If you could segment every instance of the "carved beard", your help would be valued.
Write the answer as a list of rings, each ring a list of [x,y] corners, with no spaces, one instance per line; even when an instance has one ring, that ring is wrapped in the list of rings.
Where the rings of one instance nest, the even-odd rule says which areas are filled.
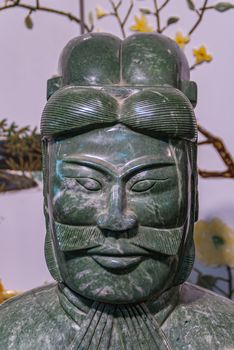
[[[160,326],[155,317],[151,313],[145,303],[117,305],[94,301],[91,305],[85,316],[79,322],[80,327],[70,345],[69,350],[169,350],[171,348]],[[152,252],[168,255],[177,255],[186,229],[186,224],[181,227],[170,229],[159,229],[140,226],[136,231],[126,232],[121,240],[133,247],[138,246],[146,249]],[[102,246],[108,242],[108,238],[97,226],[71,226],[54,222],[54,233],[60,250],[66,252],[72,251],[77,252],[87,250],[93,248]],[[81,298],[78,294],[76,298]],[[72,308],[77,308],[74,304]]]
[[[140,226],[136,229],[127,231],[119,236],[116,242],[120,242],[124,245],[125,244],[130,245],[134,250],[133,246],[137,246],[146,249],[147,251],[169,255],[177,255],[183,238],[186,225],[182,226],[177,228],[160,229],[151,227]],[[56,234],[56,238],[60,251],[80,251],[111,244],[108,236],[108,232],[104,234],[97,226],[72,226],[55,222],[54,223],[54,229]]]
[[[150,312],[144,303],[132,305],[114,305],[103,303],[93,302],[87,314],[78,321],[80,327],[68,349],[71,350],[167,350],[171,349],[166,337],[155,318]],[[59,294],[61,304],[66,311],[68,299],[65,297],[66,290]],[[64,286],[60,285],[60,288],[64,289]]]

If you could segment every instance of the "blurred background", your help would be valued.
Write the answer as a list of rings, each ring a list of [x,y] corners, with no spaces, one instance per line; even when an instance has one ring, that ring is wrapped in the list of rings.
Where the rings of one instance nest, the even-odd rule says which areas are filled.
[[[23,7],[1,8],[13,4],[12,0],[6,1],[0,0],[0,45],[1,49],[0,62],[0,120],[5,118],[9,124],[14,122],[21,127],[28,125],[32,128],[39,127],[42,110],[46,102],[46,80],[57,73],[57,65],[60,53],[69,40],[80,34],[80,26],[65,16],[41,10],[31,12]],[[234,23],[234,10],[231,6],[227,8],[214,8],[219,1],[208,0],[205,5],[212,7],[204,12],[201,22],[190,36],[187,35],[199,18],[204,1],[171,0],[172,1],[158,1],[159,5],[167,3],[160,15],[162,27],[168,24],[168,18],[180,18],[172,20],[163,34],[175,39],[178,32],[191,42],[184,43],[184,51],[192,67],[195,63],[195,68],[191,70],[191,78],[198,84],[198,102],[195,112],[200,125],[223,140],[227,150],[234,156],[233,88],[234,72],[234,50],[233,45]],[[43,203],[41,185],[30,189],[0,193],[0,276],[6,288],[24,291],[51,281],[45,262],[43,249],[45,233],[43,213]],[[222,220],[230,229],[234,229],[234,178],[213,177],[209,178],[199,177],[199,219],[209,221],[215,218]],[[106,0],[85,0],[85,21],[97,31],[109,32],[121,37],[121,31],[115,17],[106,15],[113,11],[113,5],[119,3]],[[139,20],[147,21],[148,29],[155,28],[156,18],[145,11],[145,15],[138,9],[143,8],[153,11],[155,2],[150,0],[134,0],[134,6],[125,25],[126,36],[133,33],[130,27],[140,25]],[[214,147],[207,145],[199,146],[198,162],[199,168],[212,171],[225,171],[225,166]],[[80,17],[80,0],[41,0],[39,6],[51,8]],[[198,56],[193,50],[198,50],[201,46],[205,47],[208,59],[196,65]],[[132,2],[125,0],[119,8],[120,14],[123,18]],[[205,273],[213,274],[214,269],[198,262],[196,266]],[[215,271],[225,277],[227,272],[224,267]],[[35,6],[36,1],[20,1],[29,6]],[[195,2],[197,11],[192,8]]]

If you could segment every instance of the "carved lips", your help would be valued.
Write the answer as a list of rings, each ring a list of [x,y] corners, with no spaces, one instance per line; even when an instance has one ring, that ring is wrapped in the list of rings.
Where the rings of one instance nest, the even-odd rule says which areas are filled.
[[[92,255],[92,259],[104,268],[114,270],[128,270],[138,265],[144,258],[143,256],[118,257],[112,256],[98,256],[94,255],[93,257]]]
[[[140,263],[147,258],[152,258],[152,253],[150,253],[146,250],[140,247],[135,246],[123,239],[118,242],[113,239],[106,239],[105,244],[99,247],[94,248],[87,251],[87,255],[90,255],[94,261],[103,267],[103,268],[118,271],[122,271],[131,269],[135,267]]]

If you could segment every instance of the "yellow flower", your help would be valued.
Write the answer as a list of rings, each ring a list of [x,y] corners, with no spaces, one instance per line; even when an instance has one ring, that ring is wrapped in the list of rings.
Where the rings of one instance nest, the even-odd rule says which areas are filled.
[[[190,42],[190,38],[187,36],[182,36],[184,35],[180,32],[177,32],[175,38],[175,40],[179,47],[182,49],[186,46],[185,45],[189,43]]]
[[[230,267],[234,267],[234,230],[225,224],[220,220],[220,219],[216,218],[208,222],[200,220],[195,226],[194,238],[196,250],[196,255],[198,259],[207,265],[226,265]]]
[[[9,290],[5,290],[5,289],[0,279],[0,304],[6,300],[11,298],[21,293],[11,290],[13,291]]]
[[[152,32],[153,30],[153,28],[149,26],[146,16],[142,13],[141,16],[142,17],[134,16],[135,24],[130,27],[130,30],[140,32]]]
[[[196,59],[195,64],[199,64],[203,62],[209,62],[213,59],[212,55],[208,54],[207,53],[206,47],[205,46],[201,46],[199,49],[195,49],[193,50],[193,54]]]
[[[105,16],[106,16],[107,13],[99,6],[97,6],[95,10],[96,10],[96,16],[99,20],[100,19]]]

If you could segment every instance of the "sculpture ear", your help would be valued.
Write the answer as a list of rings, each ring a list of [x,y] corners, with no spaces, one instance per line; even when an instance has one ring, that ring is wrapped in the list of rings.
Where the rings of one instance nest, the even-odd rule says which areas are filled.
[[[188,81],[184,80],[185,81],[181,81],[180,85],[180,89],[190,101],[193,107],[195,108],[197,103],[197,85],[196,83],[192,81]]]
[[[58,76],[54,76],[56,77],[53,77],[47,81],[47,101],[62,85],[62,77]]]

